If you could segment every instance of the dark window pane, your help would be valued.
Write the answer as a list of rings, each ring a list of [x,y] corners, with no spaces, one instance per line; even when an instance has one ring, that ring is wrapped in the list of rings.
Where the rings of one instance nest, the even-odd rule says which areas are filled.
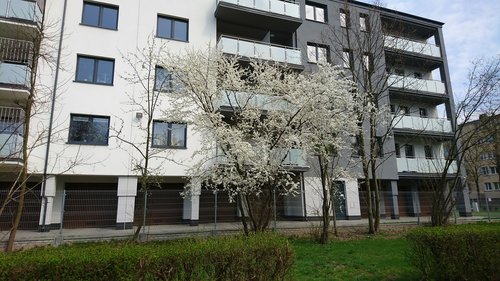
[[[93,82],[94,64],[94,59],[80,57],[79,56],[77,65],[78,63],[77,75],[76,80],[78,81],[89,82]]]
[[[108,84],[112,84],[113,80],[113,68],[114,62],[112,61],[102,60],[98,60],[97,73],[96,79],[95,83]]]
[[[185,137],[186,125],[184,124],[172,124],[171,127],[171,141],[170,145],[173,147],[185,147]]]
[[[171,79],[172,79],[171,75],[167,70],[163,68],[158,67],[156,68],[155,79],[155,90],[162,91],[167,91],[171,89]]]
[[[71,116],[71,119],[69,133],[69,143],[90,144],[95,144],[106,145],[108,141],[109,122],[109,118],[100,117],[84,116]]]
[[[158,37],[167,38],[172,38],[172,20],[170,19],[159,17],[158,18],[157,35]]]
[[[161,147],[167,147],[168,145],[168,123],[155,121],[153,125],[153,141],[152,146]]]
[[[188,23],[183,21],[175,21],[174,26],[174,33],[173,38],[178,40],[187,41],[188,39]]]
[[[83,13],[82,22],[84,24],[95,26],[99,26],[99,18],[100,10],[99,6],[86,3],[84,3]]]
[[[112,29],[116,29],[117,27],[117,22],[118,10],[114,8],[103,7],[102,10],[102,14],[101,27],[109,28]]]
[[[95,117],[93,118],[91,135],[89,135],[89,142],[93,143],[94,144],[107,144],[108,137],[109,119],[107,118],[103,118]]]

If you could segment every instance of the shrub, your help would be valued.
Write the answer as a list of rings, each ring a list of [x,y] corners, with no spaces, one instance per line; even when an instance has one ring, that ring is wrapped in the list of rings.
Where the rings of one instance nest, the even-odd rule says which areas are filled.
[[[285,238],[272,234],[260,234],[247,237],[243,236],[222,237],[206,239],[189,239],[177,241],[138,243],[124,242],[86,243],[62,246],[57,248],[49,247],[38,248],[6,255],[0,255],[0,280],[283,280],[286,276],[293,263],[294,257],[290,246]]]
[[[500,273],[500,267],[497,265],[500,260],[500,224],[472,224],[434,228],[419,228],[409,232],[406,237],[410,246],[410,250],[408,256],[413,264],[422,271],[426,279],[433,280],[498,280]]]

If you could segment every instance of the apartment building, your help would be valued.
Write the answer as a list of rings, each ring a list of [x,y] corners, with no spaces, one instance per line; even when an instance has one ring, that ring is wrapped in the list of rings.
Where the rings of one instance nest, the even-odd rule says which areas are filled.
[[[472,142],[477,144],[467,151],[464,159],[467,172],[467,183],[469,187],[471,203],[475,211],[484,210],[498,210],[500,207],[500,173],[499,175],[500,163],[499,159],[500,153],[500,137],[499,133],[500,119],[500,115],[491,116],[483,115],[477,120],[469,122],[463,125],[465,132],[474,132],[475,136],[472,138]]]
[[[452,124],[453,100],[442,31],[443,23],[386,9],[377,9],[367,4],[354,1],[319,0],[311,1],[248,0],[96,1],[45,1],[0,0],[0,40],[2,47],[13,40],[20,45],[22,38],[5,26],[21,26],[25,28],[39,24],[42,16],[55,35],[50,44],[56,64],[40,63],[37,83],[50,93],[48,111],[32,119],[31,127],[51,129],[50,142],[31,149],[29,167],[33,192],[27,203],[35,206],[23,218],[23,227],[47,229],[58,226],[63,219],[65,227],[109,227],[130,228],[137,222],[139,197],[138,178],[133,162],[136,152],[112,136],[117,127],[132,142],[141,140],[145,120],[130,103],[130,99],[140,91],[139,87],[126,81],[125,75],[134,71],[126,60],[149,44],[152,38],[165,44],[171,52],[181,52],[187,48],[202,49],[215,45],[226,55],[238,55],[242,61],[254,58],[282,63],[297,71],[314,71],[318,62],[325,59],[340,65],[348,63],[370,64],[372,53],[359,57],[341,43],[326,39],[325,34],[335,35],[349,32],[353,34],[376,33],[383,34],[385,39],[377,49],[382,55],[377,64],[389,78],[382,105],[389,105],[396,121],[391,134],[383,144],[383,161],[377,171],[383,193],[381,215],[394,218],[429,214],[429,198],[423,195],[429,180],[439,175],[440,164],[445,156],[444,143],[453,137]],[[188,124],[165,121],[159,115],[153,127],[153,145],[164,149],[164,154],[175,161],[156,161],[163,187],[153,191],[148,197],[148,224],[202,223],[214,220],[214,194],[208,190],[185,198],[179,196],[186,182],[186,170],[195,160],[191,153],[201,146],[199,138]],[[16,173],[7,173],[17,164],[12,149],[11,126],[16,121],[16,106],[10,100],[18,100],[26,89],[26,84],[17,75],[26,78],[30,73],[21,61],[11,61],[9,52],[2,52],[0,68],[1,121],[5,131],[2,135],[1,166],[4,176],[1,189],[6,190]],[[313,219],[318,216],[321,202],[317,189],[318,180],[304,157],[290,157],[290,164],[295,166],[301,182],[301,191],[298,196],[279,198],[281,219]],[[337,210],[339,218],[358,219],[367,214],[363,188],[359,180],[359,168],[354,168],[352,179],[343,179]],[[238,213],[235,204],[227,202],[227,195],[219,194],[219,220],[238,221]],[[463,216],[471,213],[468,204],[460,204]],[[39,139],[40,135],[32,134],[31,141]],[[463,193],[463,201],[468,202],[467,193]],[[157,75],[167,75],[161,70],[157,70]],[[6,212],[2,219],[9,222]]]

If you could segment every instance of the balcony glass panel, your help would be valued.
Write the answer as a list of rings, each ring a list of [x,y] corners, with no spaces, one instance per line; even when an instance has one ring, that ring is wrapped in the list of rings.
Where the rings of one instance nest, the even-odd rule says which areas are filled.
[[[222,95],[222,99],[219,103],[218,107],[222,106],[236,108],[241,108],[248,107],[259,108],[265,110],[286,110],[289,106],[288,102],[277,97],[272,97],[267,95],[261,94],[252,94],[244,92],[235,92],[229,91]]]
[[[39,22],[42,18],[42,12],[38,4],[35,2],[19,0],[2,0],[0,3],[0,17],[21,19],[35,22]]]
[[[245,7],[267,12],[298,18],[300,18],[300,9],[299,4],[292,1],[268,0],[218,0],[221,2],[225,2]]]
[[[424,118],[416,116],[393,116],[393,124],[394,128],[416,130],[414,131],[429,132],[452,133],[451,121],[443,118]]]
[[[443,158],[434,159],[418,158],[397,158],[397,164],[398,172],[404,172],[427,173],[442,173],[446,164],[446,160]],[[448,169],[447,173],[457,173],[457,168],[456,163],[457,162],[453,161]]]
[[[300,50],[288,47],[258,42],[237,38],[222,36],[219,40],[218,46],[224,53],[242,56],[251,58],[255,58],[299,65],[301,64],[301,52]]]
[[[384,44],[387,47],[420,54],[436,57],[441,57],[440,47],[432,44],[415,41],[403,38],[390,36],[386,35],[385,37]]]
[[[29,87],[30,83],[30,72],[28,66],[24,65],[14,64],[8,63],[2,62],[4,63],[0,63],[0,84],[7,84],[20,86]]]
[[[24,118],[24,112],[20,108],[6,107],[0,107],[0,158],[5,159],[17,159],[21,158],[21,152],[23,140],[23,134],[24,130],[23,126]]]
[[[390,75],[387,81],[389,86],[391,87],[409,90],[419,91],[426,92],[441,94],[446,94],[445,88],[445,84],[443,82],[435,80],[431,80],[419,79],[411,77],[407,77],[396,75]]]

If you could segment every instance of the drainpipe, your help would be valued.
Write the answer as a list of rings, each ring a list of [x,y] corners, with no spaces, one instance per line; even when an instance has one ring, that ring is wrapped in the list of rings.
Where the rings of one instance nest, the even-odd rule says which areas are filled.
[[[47,141],[44,164],[43,179],[41,190],[43,206],[43,212],[42,223],[40,231],[43,232],[49,231],[46,228],[46,217],[47,207],[46,188],[46,184],[48,168],[48,161],[50,149],[50,145],[53,126],[54,113],[55,107],[55,102],[58,82],[59,70],[61,59],[62,46],[64,30],[66,16],[67,4],[67,0],[64,0],[63,15],[62,15],[60,36],[59,40],[57,57],[54,84],[51,102],[51,107],[49,124],[48,131]],[[44,9],[44,17],[45,19],[46,4],[45,2]]]

